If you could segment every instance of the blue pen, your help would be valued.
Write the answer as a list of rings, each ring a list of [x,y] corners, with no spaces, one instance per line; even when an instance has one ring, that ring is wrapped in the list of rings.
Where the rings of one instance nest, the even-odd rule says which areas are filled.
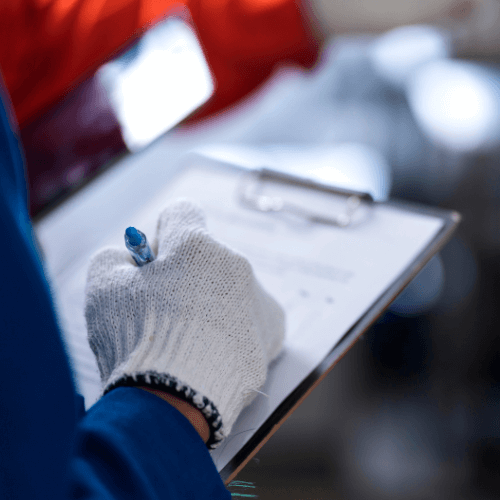
[[[142,266],[147,263],[152,262],[155,258],[154,254],[151,249],[144,234],[140,231],[133,227],[128,227],[125,232],[125,244],[138,266]]]

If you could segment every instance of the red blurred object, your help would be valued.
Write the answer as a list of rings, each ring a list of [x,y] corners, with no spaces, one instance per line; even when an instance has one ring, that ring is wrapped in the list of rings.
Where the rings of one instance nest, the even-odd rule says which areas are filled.
[[[189,121],[213,114],[233,104],[264,81],[278,63],[289,62],[310,68],[316,63],[320,42],[315,39],[303,15],[300,4],[293,0],[155,0],[10,0],[0,4],[0,65],[19,123],[26,152],[30,189],[37,191],[45,183],[38,178],[46,172],[55,169],[63,173],[52,178],[64,176],[64,169],[71,169],[72,160],[54,159],[51,154],[59,154],[62,145],[68,150],[68,143],[79,137],[80,149],[74,147],[74,153],[82,156],[81,161],[85,163],[85,147],[81,147],[85,137],[98,145],[96,133],[115,148],[116,132],[110,132],[114,117],[107,117],[108,125],[103,129],[95,128],[92,120],[84,120],[84,129],[73,113],[88,116],[99,116],[102,123],[104,114],[112,112],[104,102],[99,111],[89,109],[96,104],[95,98],[86,98],[96,90],[91,78],[97,69],[133,43],[149,26],[169,15],[182,15],[193,23],[214,78],[216,87],[214,96]],[[43,204],[51,188],[46,188],[45,196],[32,192],[32,214],[40,208],[33,203]],[[68,135],[65,129],[70,122],[73,131]]]
[[[277,64],[294,63],[309,68],[313,67],[318,57],[320,42],[314,36],[303,15],[298,1],[290,0],[206,0],[189,2],[189,8],[209,65],[215,80],[215,95],[194,115],[194,119],[207,116],[233,104],[253,90],[270,76]]]

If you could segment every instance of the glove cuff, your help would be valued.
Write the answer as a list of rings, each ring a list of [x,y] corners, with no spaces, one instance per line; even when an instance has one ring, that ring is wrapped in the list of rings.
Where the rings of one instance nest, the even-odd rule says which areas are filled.
[[[221,443],[225,436],[221,430],[223,426],[222,418],[214,403],[201,394],[182,382],[176,377],[168,374],[151,371],[144,371],[131,374],[125,374],[105,387],[103,391],[103,395],[118,387],[125,387],[148,386],[165,392],[173,395],[185,401],[200,410],[203,414],[209,426],[210,432],[210,436],[206,444],[207,448],[212,450],[217,448]]]

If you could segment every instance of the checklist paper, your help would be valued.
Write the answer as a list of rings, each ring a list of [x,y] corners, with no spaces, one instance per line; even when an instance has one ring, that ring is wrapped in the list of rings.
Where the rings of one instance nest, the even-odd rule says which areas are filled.
[[[117,221],[116,232],[94,250],[107,245],[124,248],[123,230],[130,225],[139,228],[147,235],[150,242],[154,241],[158,215],[168,203],[180,197],[191,199],[199,203],[205,211],[208,231],[217,239],[248,258],[260,283],[284,308],[286,315],[286,335],[282,353],[270,365],[267,380],[252,404],[244,409],[227,440],[211,453],[219,472],[227,465],[276,409],[323,360],[353,326],[415,262],[442,230],[446,220],[440,215],[403,209],[393,204],[363,202],[350,226],[343,228],[325,224],[311,223],[299,216],[276,213],[263,213],[241,204],[238,194],[248,181],[248,172],[228,166],[215,166],[198,159],[181,170],[168,185],[127,220]],[[87,342],[83,312],[85,279],[88,265],[88,257],[71,274],[71,278],[55,278],[53,285],[66,342],[71,355],[79,389],[85,398],[87,407],[94,403],[99,394],[100,386],[98,371]],[[264,193],[292,200],[296,204],[325,215],[336,213],[343,209],[346,198],[273,182],[259,187]]]

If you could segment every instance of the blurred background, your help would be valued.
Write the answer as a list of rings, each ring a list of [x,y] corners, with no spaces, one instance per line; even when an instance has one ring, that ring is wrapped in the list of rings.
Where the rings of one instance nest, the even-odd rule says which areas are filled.
[[[284,169],[300,150],[315,161],[303,163],[303,173],[333,183],[342,181],[371,192],[377,200],[396,198],[458,210],[464,219],[454,237],[409,286],[372,329],[364,335],[237,477],[257,485],[252,493],[263,499],[369,499],[500,498],[500,339],[498,332],[500,285],[500,3],[496,0],[357,0],[259,1],[195,2],[156,17],[154,22],[131,25],[129,35],[82,65],[63,88],[29,107],[23,96],[36,91],[20,84],[22,64],[4,55],[0,63],[17,114],[26,157],[31,209],[35,222],[105,170],[119,166],[121,159],[162,140],[172,147],[167,169],[189,150],[258,167],[265,157],[267,165]],[[28,69],[43,76],[50,73],[50,57],[37,54]],[[39,93],[55,85],[39,77]],[[83,51],[85,39],[72,50]],[[103,8],[94,18],[106,19]],[[171,97],[182,103],[174,110]],[[62,24],[73,22],[69,14]]]

